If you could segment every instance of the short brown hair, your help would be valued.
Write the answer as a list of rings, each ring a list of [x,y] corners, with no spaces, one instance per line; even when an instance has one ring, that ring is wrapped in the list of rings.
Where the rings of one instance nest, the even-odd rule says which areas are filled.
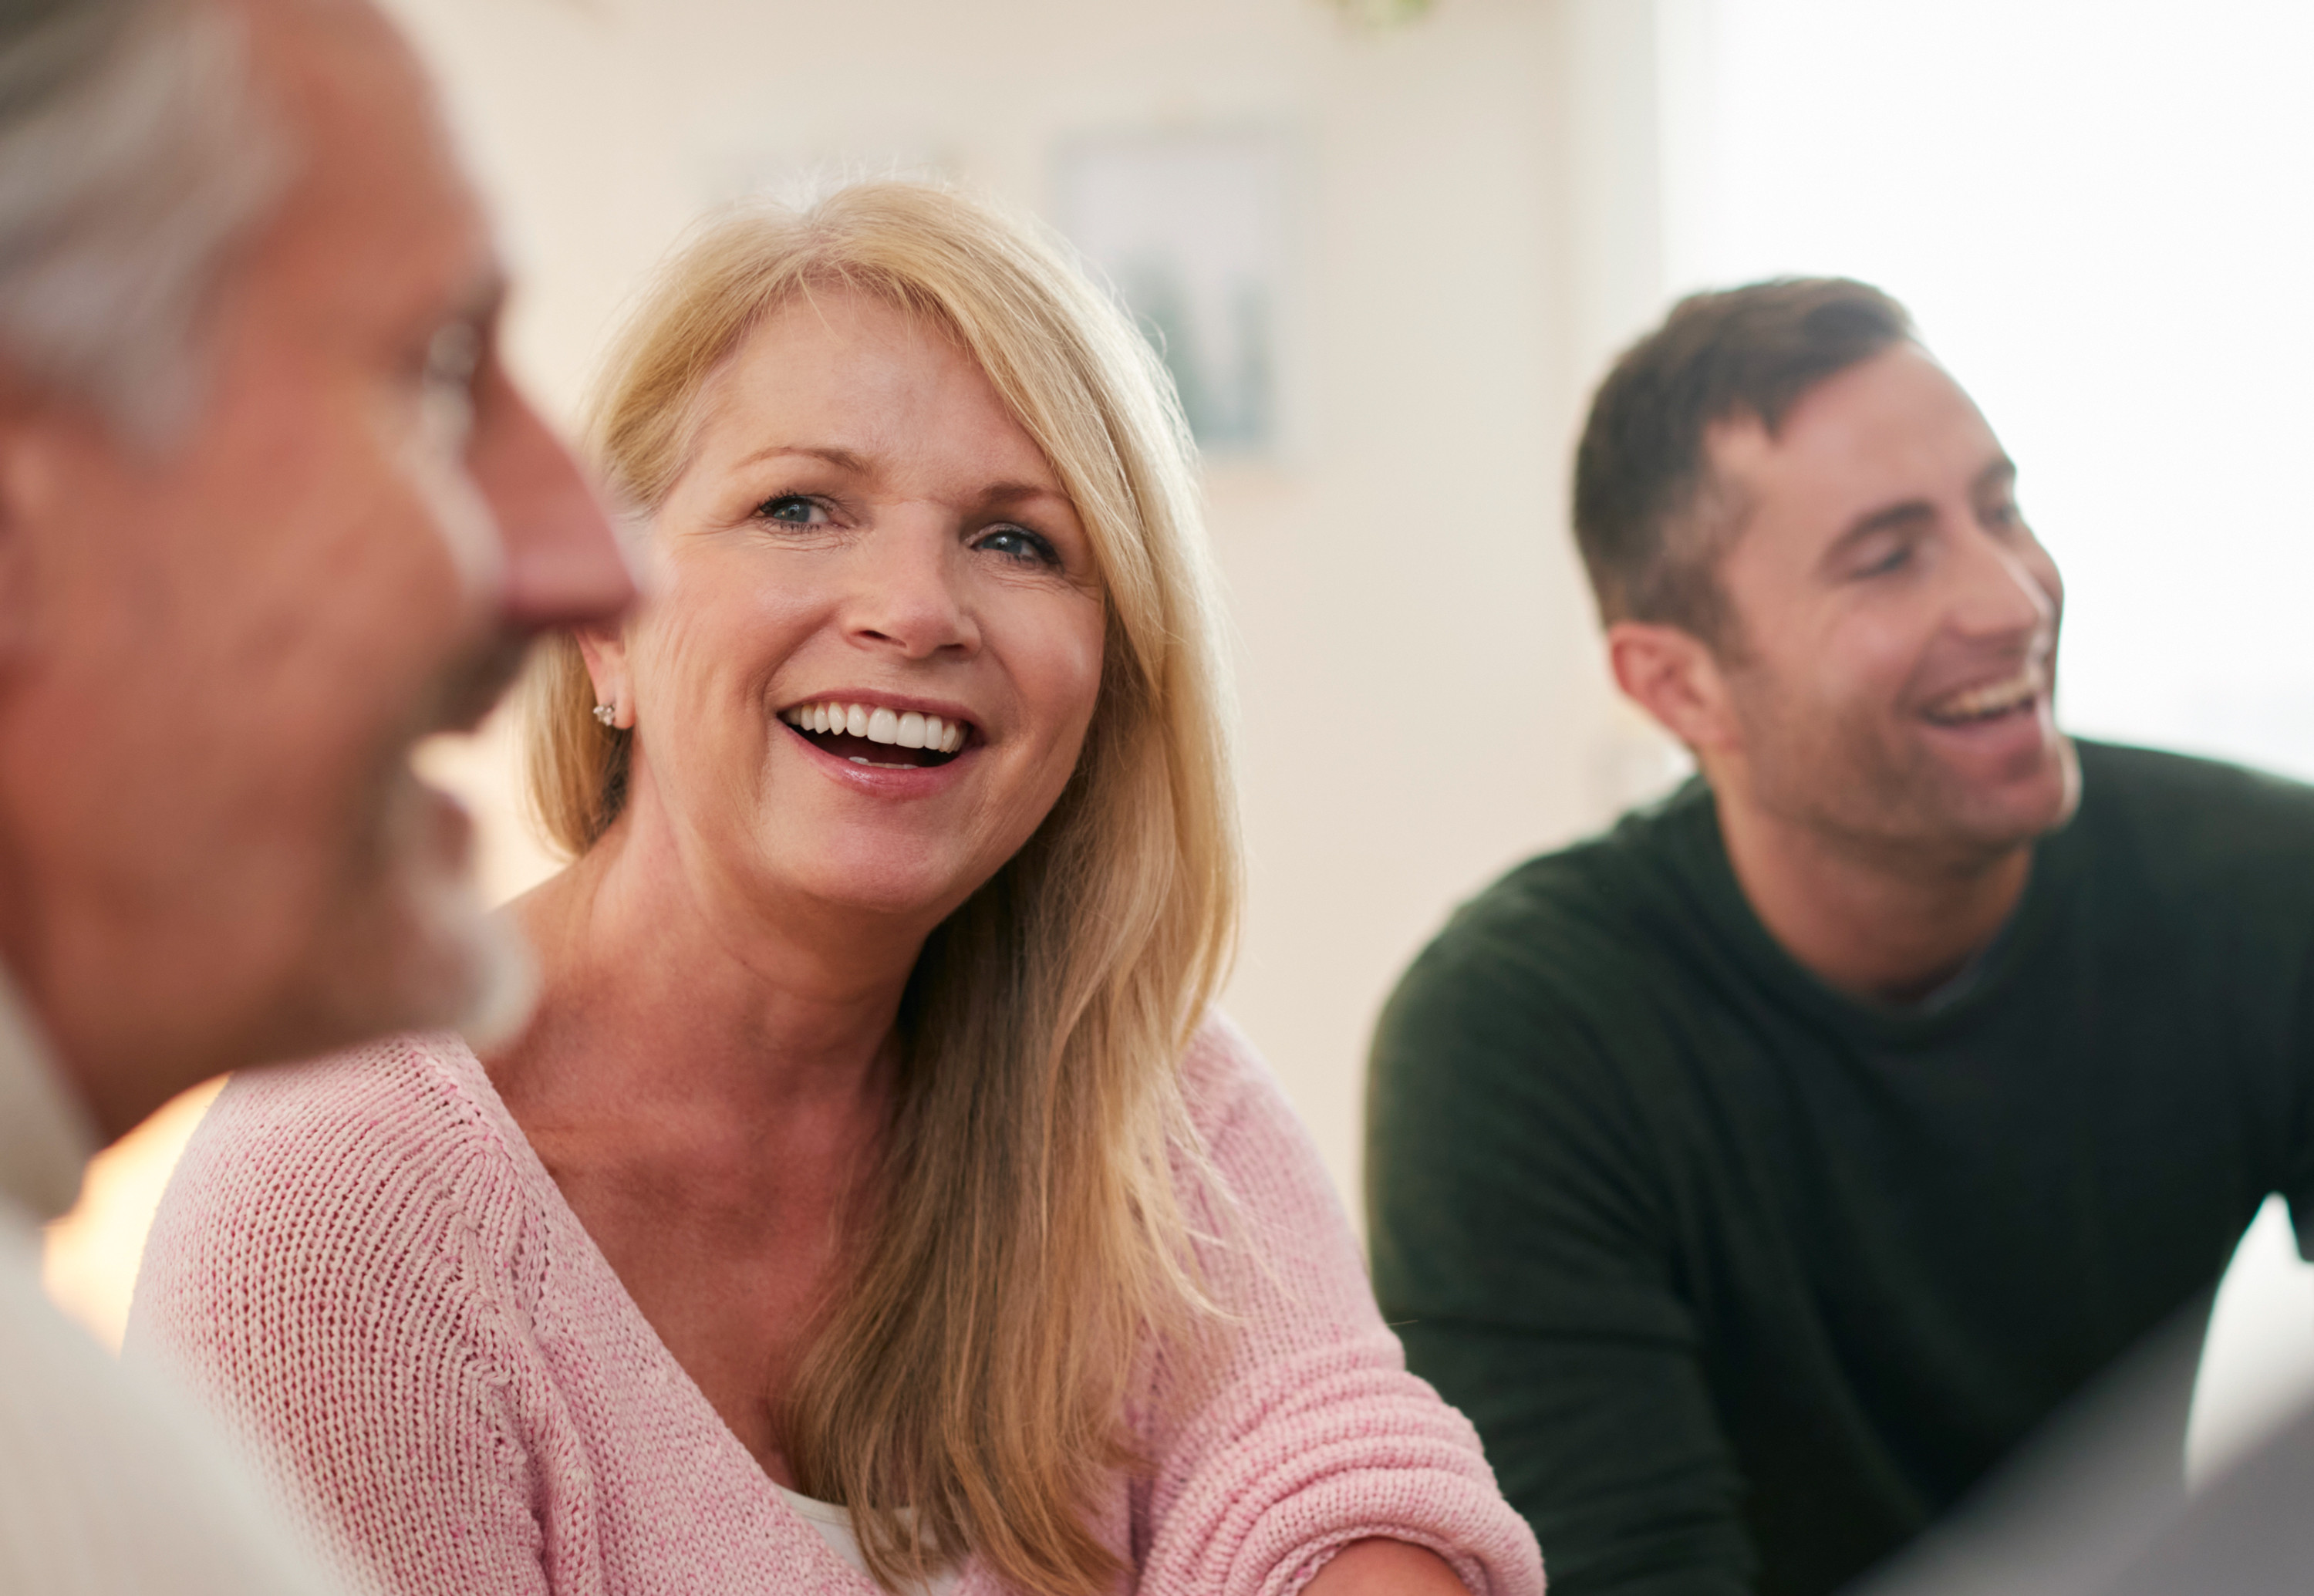
[[[1729,622],[1714,569],[1719,543],[1697,525],[1710,487],[1707,433],[1718,423],[1748,416],[1774,435],[1795,402],[1821,382],[1915,336],[1910,316],[1899,303],[1874,287],[1845,278],[1781,278],[1683,298],[1660,326],[1623,354],[1597,389],[1577,453],[1573,500],[1575,533],[1604,622],[1634,620],[1675,625],[1716,646],[1728,639]]]

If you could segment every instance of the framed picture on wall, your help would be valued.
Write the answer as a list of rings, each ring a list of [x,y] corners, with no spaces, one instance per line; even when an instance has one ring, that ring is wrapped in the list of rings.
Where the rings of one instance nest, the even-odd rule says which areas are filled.
[[[1288,159],[1285,139],[1262,129],[1194,128],[1089,136],[1068,141],[1056,154],[1055,219],[1092,268],[1111,284],[1171,373],[1192,431],[1208,457],[1270,457],[1277,452],[1283,433],[1283,350],[1287,295]]]

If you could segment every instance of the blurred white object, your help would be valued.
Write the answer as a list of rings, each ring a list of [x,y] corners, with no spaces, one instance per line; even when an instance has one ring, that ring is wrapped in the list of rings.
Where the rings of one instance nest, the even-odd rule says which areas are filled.
[[[2270,1197],[2239,1245],[2217,1295],[2195,1386],[2186,1444],[2186,1477],[2197,1487],[2224,1469],[2314,1398],[2314,1267],[2300,1257],[2286,1204]]]

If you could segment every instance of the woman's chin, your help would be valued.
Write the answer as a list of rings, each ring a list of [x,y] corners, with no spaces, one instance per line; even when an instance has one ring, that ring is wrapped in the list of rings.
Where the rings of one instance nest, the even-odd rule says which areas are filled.
[[[884,923],[928,930],[971,895],[984,878],[960,881],[956,872],[895,868],[888,863],[874,868],[822,869],[794,884],[796,892],[815,916],[855,917],[864,923]]]

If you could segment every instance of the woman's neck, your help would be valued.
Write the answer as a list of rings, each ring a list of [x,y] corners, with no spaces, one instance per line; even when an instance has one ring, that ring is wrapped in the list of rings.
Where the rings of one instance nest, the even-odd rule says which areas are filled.
[[[660,1098],[677,1099],[695,1109],[755,1114],[882,1092],[894,1058],[898,1005],[925,933],[916,928],[808,904],[773,907],[748,902],[725,872],[693,867],[663,829],[614,826],[586,857],[513,906],[541,961],[542,992],[538,1023],[490,1064],[501,1088],[539,1100],[581,1096],[643,1107]]]

